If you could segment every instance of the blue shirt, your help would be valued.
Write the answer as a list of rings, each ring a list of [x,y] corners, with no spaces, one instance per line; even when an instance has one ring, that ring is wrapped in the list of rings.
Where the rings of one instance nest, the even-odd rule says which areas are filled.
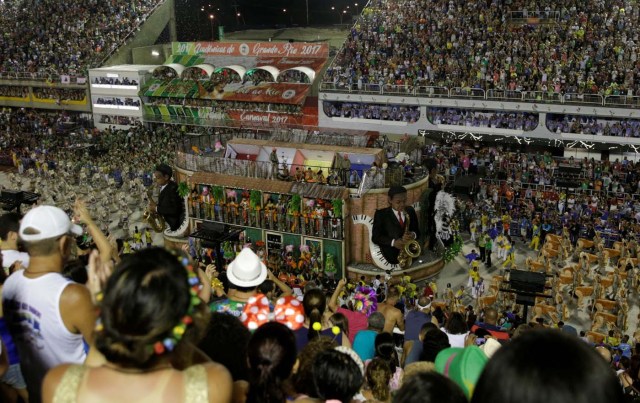
[[[411,310],[407,315],[405,319],[405,341],[419,341],[419,334],[422,327],[425,323],[429,323],[431,320],[431,315],[425,313],[421,311]]]
[[[353,344],[353,349],[359,356],[363,361],[369,360],[374,358],[375,354],[375,339],[378,333],[373,330],[360,330],[356,335]]]
[[[621,351],[623,357],[624,356],[630,358],[631,358],[631,347],[629,344],[625,343],[620,343],[617,348]]]

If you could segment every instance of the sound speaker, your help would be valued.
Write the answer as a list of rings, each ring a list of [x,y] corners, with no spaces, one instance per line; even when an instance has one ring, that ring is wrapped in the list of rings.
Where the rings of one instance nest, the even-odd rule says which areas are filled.
[[[511,270],[510,275],[510,285],[512,290],[533,293],[543,293],[546,281],[546,277],[545,273],[534,272],[518,270]]]
[[[21,202],[23,199],[24,192],[20,190],[9,190],[5,189],[1,191],[0,197],[4,200],[8,201],[9,202]]]
[[[224,223],[214,222],[207,221],[202,223],[200,229],[214,232],[218,234],[223,234],[224,232],[228,232],[228,228]]]
[[[527,296],[520,294],[516,294],[516,304],[527,305],[531,306],[535,305],[535,297],[533,296]]]

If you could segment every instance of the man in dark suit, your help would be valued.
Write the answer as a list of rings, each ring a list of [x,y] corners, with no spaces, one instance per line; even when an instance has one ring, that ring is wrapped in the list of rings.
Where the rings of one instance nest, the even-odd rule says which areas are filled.
[[[149,209],[154,210],[162,216],[169,227],[173,231],[177,230],[181,223],[181,218],[183,207],[183,201],[178,192],[178,186],[175,181],[171,181],[172,173],[172,168],[165,164],[161,164],[155,167],[154,178],[157,185],[160,186],[160,192],[157,204],[151,199]]]
[[[420,236],[418,219],[414,208],[410,206],[406,206],[407,198],[407,190],[401,186],[394,186],[389,189],[388,194],[388,200],[390,207],[377,210],[374,217],[372,233],[372,241],[379,246],[383,255],[388,262],[392,264],[397,264],[400,251],[404,248],[406,242],[417,238]],[[407,231],[406,227],[407,216],[409,219],[409,227]]]

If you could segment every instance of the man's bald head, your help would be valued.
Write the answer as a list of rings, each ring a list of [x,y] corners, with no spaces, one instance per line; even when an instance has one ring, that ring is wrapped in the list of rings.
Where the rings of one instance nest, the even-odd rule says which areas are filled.
[[[603,346],[597,346],[595,349],[598,354],[603,357],[604,360],[609,364],[610,364],[612,360],[612,356],[611,352],[607,347]]]
[[[491,307],[485,309],[484,318],[484,322],[488,324],[495,325],[496,325],[498,318],[498,313],[496,309]]]
[[[427,297],[423,296],[424,297],[420,297],[417,301],[417,308],[421,310],[430,309],[431,305],[431,299]]]

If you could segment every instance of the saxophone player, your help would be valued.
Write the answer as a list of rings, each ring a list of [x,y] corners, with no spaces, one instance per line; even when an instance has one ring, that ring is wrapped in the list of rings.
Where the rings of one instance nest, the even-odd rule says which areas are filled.
[[[181,223],[181,216],[183,208],[183,202],[178,193],[178,186],[175,181],[171,180],[172,176],[172,168],[165,164],[160,164],[155,167],[154,178],[156,185],[160,187],[160,192],[157,203],[153,200],[149,201],[149,210],[156,212],[162,216],[169,227],[174,231],[178,229]]]
[[[392,186],[388,192],[388,199],[389,207],[378,209],[374,216],[372,232],[372,241],[379,246],[384,258],[391,264],[395,264],[399,263],[398,258],[400,251],[404,249],[406,243],[419,237],[420,233],[417,215],[414,208],[406,205],[407,201],[407,190],[401,186]],[[408,221],[408,227],[405,225]]]

